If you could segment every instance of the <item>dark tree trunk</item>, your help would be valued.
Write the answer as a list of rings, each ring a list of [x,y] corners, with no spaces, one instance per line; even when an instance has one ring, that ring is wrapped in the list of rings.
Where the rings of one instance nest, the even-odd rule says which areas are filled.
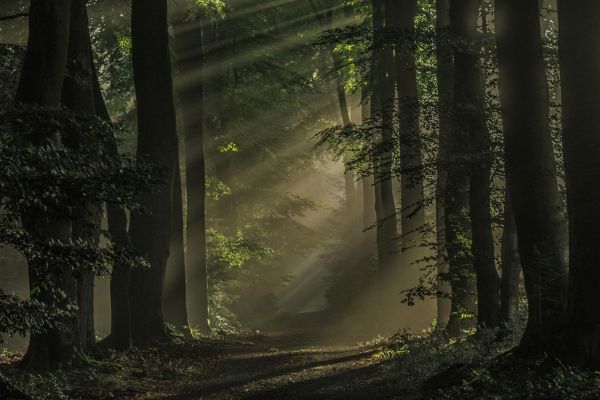
[[[203,75],[204,65],[203,60],[202,29],[197,23],[185,21],[182,17],[174,27],[177,58],[180,73],[186,85],[178,85],[178,93],[180,98],[185,136],[185,152],[187,199],[187,229],[186,233],[187,247],[187,264],[189,273],[188,286],[194,289],[189,292],[190,316],[191,323],[204,333],[209,333],[208,294],[208,281],[206,251],[206,231],[205,198],[206,193],[203,116]]]
[[[107,341],[110,346],[120,350],[129,348],[131,344],[129,289],[130,268],[115,262],[112,269],[110,285],[111,329],[111,333]],[[109,236],[117,251],[120,251],[131,248],[128,230],[128,221],[126,212],[124,207],[113,204],[106,204]],[[107,121],[112,121],[102,95],[96,71],[94,69],[93,77],[95,105],[97,116]],[[112,138],[107,142],[105,151],[110,155],[114,156],[118,155],[118,147],[116,138]]]
[[[437,322],[441,328],[446,325],[450,317],[451,301],[447,296],[451,295],[451,289],[448,279],[448,267],[445,234],[445,205],[444,201],[447,183],[446,162],[449,154],[448,143],[452,129],[451,106],[454,96],[454,84],[453,53],[449,42],[450,28],[450,16],[449,12],[450,0],[436,0],[436,13],[437,17],[436,24],[436,57],[437,67],[436,71],[438,95],[438,144],[437,167],[436,198],[436,229],[437,245],[438,279]]]
[[[167,264],[165,290],[163,302],[163,307],[166,321],[173,325],[185,333],[189,333],[189,325],[187,313],[186,276],[185,256],[184,247],[184,237],[182,183],[180,170],[179,153],[178,155],[173,179],[172,194],[173,216],[170,248],[169,257]]]
[[[18,103],[31,104],[59,108],[67,61],[70,21],[71,2],[64,0],[32,0],[30,4],[29,33],[27,49],[15,100]],[[75,356],[78,343],[78,327],[76,318],[65,321],[66,330],[51,329],[44,333],[31,335],[29,346],[23,363],[31,369],[49,368],[51,365],[69,363]],[[77,282],[70,274],[53,271],[49,275],[42,271],[44,266],[29,262],[29,277],[32,298],[51,305],[58,301],[53,294],[53,288],[46,285],[48,284],[64,291],[69,302],[73,304],[77,304]],[[66,243],[70,240],[71,231],[70,223],[64,212],[51,210],[31,209],[22,216],[23,227],[34,237],[43,240],[54,240]],[[58,137],[40,137],[38,145],[50,142],[58,143]]]
[[[67,69],[65,76],[62,94],[62,103],[69,109],[77,113],[92,115],[96,115],[94,88],[94,69],[87,11],[85,0],[72,0],[70,32]],[[96,345],[94,319],[94,287],[95,273],[91,271],[81,271],[78,280],[78,294],[79,342],[82,350],[88,351]],[[72,228],[71,238],[75,242],[81,242],[96,248],[98,247],[100,236],[100,227],[102,216],[102,210],[100,202],[83,200],[80,204],[74,206],[71,214]],[[84,146],[89,147],[90,143],[83,142],[81,137],[64,138],[63,143],[74,151],[81,150]]]
[[[454,52],[453,81],[454,80],[452,109],[450,113],[452,117],[451,129],[448,136],[448,155],[445,161],[446,168],[446,188],[444,198],[444,217],[449,268],[449,279],[452,290],[452,301],[450,318],[445,331],[451,336],[458,336],[462,330],[472,328],[476,311],[475,293],[476,289],[473,267],[473,256],[468,243],[472,238],[471,234],[469,189],[470,185],[470,165],[468,161],[470,136],[465,126],[465,115],[461,115],[460,103],[465,108],[468,93],[465,88],[468,77],[466,73],[471,72],[463,69],[469,66],[470,57],[464,53],[464,49],[457,48]],[[464,8],[468,3],[455,0],[450,0],[450,35],[453,40],[463,40],[465,27],[460,26],[461,22],[467,25],[466,30],[472,29],[470,21]]]
[[[173,172],[172,193],[173,216],[170,249],[167,265],[165,290],[163,302],[163,308],[166,320],[187,335],[190,335],[187,302],[186,276],[187,274],[184,241],[184,218],[183,207],[184,201],[182,188],[180,152],[178,148],[175,168]],[[179,48],[177,42],[180,35],[179,26],[188,16],[187,10],[181,10],[177,3],[174,3],[169,15],[174,34],[174,55],[177,60]],[[175,85],[177,92],[180,84],[176,79]],[[178,134],[181,135],[181,127]]]
[[[398,115],[400,135],[401,187],[401,221],[403,240],[408,246],[418,245],[418,230],[425,224],[423,182],[423,170],[421,149],[419,97],[417,82],[417,73],[415,61],[416,44],[415,27],[415,19],[417,11],[417,0],[396,0],[391,2],[392,7],[387,14],[390,27],[395,30],[400,38],[400,42],[396,46],[395,56],[396,86],[398,97]]]
[[[479,15],[480,0],[466,0],[460,1],[452,0],[450,9],[452,34],[459,43],[455,50],[454,64],[455,84],[454,90],[455,100],[454,114],[455,120],[455,129],[461,132],[469,142],[470,155],[467,162],[470,178],[469,205],[469,216],[471,221],[473,266],[476,274],[478,307],[477,318],[479,327],[497,327],[499,320],[499,291],[500,281],[495,265],[493,236],[492,238],[490,203],[491,164],[490,145],[490,134],[486,125],[484,101],[485,95],[480,64],[480,53],[477,41],[477,23]]]
[[[131,316],[131,335],[132,343],[137,346],[144,346],[163,339],[166,333],[162,309],[162,298],[166,264],[168,258],[171,239],[172,209],[171,191],[178,150],[175,114],[173,103],[170,58],[167,23],[167,7],[166,0],[133,0],[131,21],[132,39],[132,56],[137,105],[138,127],[137,159],[141,162],[151,163],[163,169],[166,183],[161,185],[154,192],[145,194],[140,199],[140,205],[148,212],[132,214],[130,225],[130,235],[133,246],[150,262],[150,269],[136,269],[131,271],[130,294]]]
[[[563,135],[571,242],[570,251],[570,280],[567,330],[563,342],[563,358],[569,362],[596,369],[600,369],[600,312],[597,306],[598,292],[600,285],[600,247],[598,243],[600,236],[600,188],[598,184],[600,172],[600,75],[600,2],[591,0],[578,2],[558,0],[559,35],[559,54],[561,71],[563,116]]]
[[[391,45],[384,43],[385,15],[389,8],[390,0],[372,0],[374,41],[372,65],[372,77],[371,117],[376,119],[381,125],[380,131],[374,139],[377,146],[377,153],[374,157],[375,189],[375,207],[377,219],[377,233],[378,255],[380,269],[383,271],[392,267],[396,256],[397,242],[397,231],[396,212],[392,184],[394,91],[393,78],[393,50]]]
[[[521,354],[529,356],[537,356],[552,350],[562,327],[567,280],[566,257],[566,229],[557,185],[556,168],[548,122],[549,105],[540,34],[539,10],[537,0],[496,0],[496,23],[499,65],[499,85],[505,136],[505,151],[507,183],[514,212],[520,255],[529,307],[529,319],[520,346]]]
[[[510,329],[515,321],[519,297],[519,287],[521,270],[521,266],[518,248],[518,241],[514,213],[508,191],[506,189],[505,198],[504,223],[501,244],[501,265],[502,273],[501,278],[500,301],[500,322],[503,327]]]

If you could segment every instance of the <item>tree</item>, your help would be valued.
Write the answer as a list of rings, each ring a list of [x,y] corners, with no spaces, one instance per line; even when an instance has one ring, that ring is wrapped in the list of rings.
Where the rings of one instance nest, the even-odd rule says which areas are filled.
[[[600,355],[597,350],[600,340],[597,326],[600,322],[600,314],[597,307],[591,306],[597,302],[597,290],[600,280],[598,239],[600,235],[600,212],[597,206],[600,199],[600,189],[597,184],[600,168],[598,156],[600,149],[600,116],[598,112],[600,101],[600,22],[600,3],[596,1],[571,2],[558,0],[559,37],[559,53],[561,76],[563,120],[563,136],[568,206],[570,233],[570,284],[568,302],[568,321],[565,335],[562,342],[562,358],[570,362],[595,369],[600,368]]]
[[[71,2],[60,0],[32,0],[30,4],[29,34],[25,58],[15,99],[16,103],[37,105],[47,107],[58,108],[60,103],[67,60],[70,24]],[[50,329],[42,333],[32,334],[27,352],[23,362],[31,368],[47,368],[52,364],[70,362],[76,354],[77,344],[77,320],[70,319],[66,329],[62,330],[56,328]],[[57,208],[44,211],[36,207],[29,210],[22,216],[23,226],[33,237],[48,240],[54,240],[65,243],[69,241],[71,235],[70,224],[64,213]],[[48,277],[39,273],[44,267],[30,262],[29,267],[32,299],[48,304],[58,304],[52,289],[45,284]],[[53,285],[64,292],[69,303],[76,304],[77,282],[69,272],[65,272],[59,277],[51,277]],[[57,137],[46,137],[41,131],[35,145],[57,144]]]
[[[436,0],[436,70],[438,97],[438,143],[436,193],[436,229],[438,268],[438,287],[437,324],[444,325],[449,321],[451,310],[451,303],[446,296],[450,295],[451,288],[448,281],[448,268],[446,242],[445,209],[445,197],[447,186],[447,168],[446,164],[449,154],[449,140],[452,130],[451,106],[454,96],[453,52],[449,42],[450,30],[450,0]]]
[[[485,94],[480,64],[480,46],[477,40],[477,25],[480,4],[480,0],[451,1],[450,11],[452,32],[456,41],[454,60],[454,75],[455,79],[454,94],[454,128],[466,141],[469,160],[465,160],[468,177],[469,216],[472,233],[471,238],[471,248],[477,286],[477,320],[479,326],[496,327],[499,319],[499,277],[495,267],[494,252],[494,245],[491,228],[490,195],[491,166],[490,143],[490,133],[486,124],[484,101]]]
[[[399,125],[401,177],[402,184],[401,193],[401,222],[403,238],[408,245],[414,246],[417,232],[425,223],[424,213],[423,170],[421,150],[419,98],[417,83],[417,72],[415,59],[416,49],[416,41],[415,20],[417,12],[417,0],[401,0],[390,2],[391,9],[387,13],[389,26],[398,38],[394,55],[396,88],[398,96],[398,107],[397,112]]]
[[[171,237],[172,211],[172,200],[171,191],[177,159],[178,149],[175,113],[173,102],[172,83],[167,21],[167,5],[165,0],[133,0],[132,5],[131,27],[132,41],[132,56],[137,105],[138,129],[137,160],[141,163],[150,163],[163,169],[166,184],[151,193],[140,198],[140,204],[146,212],[132,214],[130,225],[130,234],[132,245],[147,259],[151,266],[147,269],[136,269],[131,272],[130,293],[131,317],[131,338],[134,345],[143,346],[164,338],[166,333],[162,308],[163,287]]]
[[[505,328],[509,328],[515,321],[519,298],[519,289],[521,269],[516,228],[513,210],[508,190],[505,190],[504,215],[504,222],[501,243],[501,269],[500,306],[500,323]]]
[[[69,40],[68,60],[62,93],[62,104],[67,108],[75,112],[91,116],[96,115],[96,109],[93,78],[94,74],[94,67],[92,57],[92,49],[89,32],[89,25],[85,1],[79,0],[71,0],[71,18]],[[95,275],[94,271],[80,271],[78,279],[78,298],[79,342],[82,350],[87,351],[95,347],[96,333],[94,325],[94,283]],[[71,218],[71,238],[75,243],[84,242],[97,249],[100,237],[100,226],[102,215],[101,202],[83,200],[73,208]],[[75,152],[82,151],[90,139],[79,136],[63,137],[64,145]],[[100,149],[97,144],[99,155]]]
[[[185,155],[187,198],[187,229],[186,234],[187,244],[188,286],[195,288],[190,293],[190,299],[191,309],[195,310],[193,317],[194,324],[204,333],[209,333],[207,256],[206,251],[206,217],[205,213],[206,189],[203,116],[204,110],[203,98],[204,94],[203,79],[204,68],[202,38],[202,24],[198,21],[190,21],[182,17],[183,10],[178,9],[175,18],[174,31],[177,60],[181,81],[177,88],[182,108],[182,115],[185,139]]]
[[[392,186],[393,140],[393,119],[394,99],[393,64],[393,48],[385,41],[386,16],[391,4],[390,0],[373,0],[373,34],[374,38],[372,54],[371,89],[371,116],[380,125],[374,138],[376,155],[374,155],[373,166],[375,178],[375,207],[377,219],[377,240],[379,265],[383,272],[392,266],[396,251],[397,229],[396,211]]]
[[[521,341],[520,349],[523,355],[540,355],[553,349],[561,330],[567,282],[566,255],[566,231],[557,183],[556,167],[549,127],[549,108],[547,86],[542,53],[538,4],[536,0],[496,0],[496,23],[499,70],[499,84],[505,140],[505,157],[507,186],[514,213],[520,258],[524,275],[529,307],[527,328]]]

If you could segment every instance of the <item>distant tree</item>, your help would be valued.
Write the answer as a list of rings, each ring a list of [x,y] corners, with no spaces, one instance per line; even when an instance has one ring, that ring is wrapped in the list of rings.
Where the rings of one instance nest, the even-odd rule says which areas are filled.
[[[397,0],[389,3],[391,8],[386,14],[389,27],[397,38],[394,55],[396,89],[398,97],[397,101],[398,107],[397,111],[399,130],[401,177],[401,223],[403,239],[406,247],[417,246],[416,240],[419,236],[417,231],[425,224],[423,181],[422,145],[421,140],[419,95],[417,81],[416,55],[417,47],[417,37],[415,29],[415,20],[418,8],[417,0]]]
[[[206,249],[206,178],[203,117],[204,113],[204,87],[203,83],[204,71],[202,24],[200,20],[189,20],[183,15],[184,9],[178,8],[175,12],[174,32],[176,56],[180,77],[180,82],[177,86],[177,92],[181,101],[183,126],[185,138],[185,154],[187,201],[187,228],[186,232],[187,248],[188,283],[190,290],[189,302],[195,311],[193,316],[194,324],[204,333],[209,333],[207,256]]]
[[[373,16],[373,40],[371,80],[371,118],[377,120],[378,128],[373,139],[376,149],[373,161],[373,165],[375,184],[375,207],[377,219],[377,235],[378,257],[380,269],[384,271],[392,266],[397,248],[397,220],[392,183],[393,143],[394,84],[393,75],[393,46],[385,41],[386,16],[390,10],[391,0],[372,0]]]
[[[454,96],[453,52],[449,42],[450,32],[450,0],[436,0],[436,70],[438,97],[438,143],[436,189],[435,201],[436,207],[436,229],[438,269],[438,287],[437,322],[441,326],[445,326],[450,318],[451,309],[451,303],[448,297],[451,290],[448,279],[448,268],[446,242],[445,207],[445,197],[447,186],[447,163],[449,155],[449,140],[452,128],[451,106]]]

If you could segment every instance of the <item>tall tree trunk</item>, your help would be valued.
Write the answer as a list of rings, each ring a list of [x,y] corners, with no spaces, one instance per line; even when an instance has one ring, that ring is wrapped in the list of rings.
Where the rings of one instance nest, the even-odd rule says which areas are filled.
[[[403,240],[409,245],[417,245],[416,241],[419,236],[417,231],[425,224],[422,157],[421,150],[419,96],[417,84],[417,73],[415,57],[416,50],[415,19],[417,12],[417,0],[397,0],[389,3],[393,5],[387,14],[390,27],[396,31],[400,41],[396,46],[395,56],[396,86],[398,97],[398,115],[400,135],[401,189],[401,221]]]
[[[205,198],[206,191],[203,116],[204,109],[203,102],[203,80],[204,72],[202,37],[202,28],[200,24],[177,17],[177,22],[174,26],[175,43],[179,72],[182,78],[182,82],[177,88],[181,103],[185,140],[185,155],[187,198],[187,222],[186,239],[187,245],[188,287],[194,289],[189,291],[190,320],[202,333],[209,333],[208,294],[208,280],[206,250],[206,231]]]
[[[190,335],[187,302],[186,265],[184,232],[184,217],[183,206],[184,202],[182,186],[180,153],[178,145],[177,158],[171,190],[173,210],[172,208],[173,217],[171,229],[171,240],[166,272],[166,280],[164,290],[163,308],[166,321],[183,331],[185,335]],[[178,25],[188,17],[188,12],[175,0],[169,8],[169,15],[174,35],[174,40],[177,41]],[[175,60],[178,56],[178,45],[174,42],[174,50]],[[180,84],[176,79],[175,83],[176,89]]]
[[[374,40],[372,66],[372,78],[371,117],[381,122],[381,128],[375,139],[377,153],[374,157],[375,189],[375,206],[378,226],[377,233],[379,268],[384,271],[392,267],[396,257],[397,241],[397,232],[396,211],[392,186],[393,140],[393,115],[394,105],[393,74],[393,50],[391,45],[385,43],[384,37],[386,9],[389,11],[390,0],[373,0],[373,28]]]
[[[453,81],[453,101],[451,113],[452,121],[448,139],[448,156],[446,162],[446,189],[444,199],[444,218],[446,233],[446,246],[448,254],[450,284],[452,289],[452,298],[451,313],[446,332],[451,336],[457,336],[463,330],[472,328],[476,311],[475,293],[476,289],[473,267],[473,254],[469,243],[472,239],[470,219],[470,179],[469,146],[470,138],[465,111],[466,107],[470,100],[470,93],[466,88],[469,77],[471,58],[465,53],[466,49],[457,47],[454,52]],[[465,33],[473,30],[469,10],[464,8],[472,1],[450,0],[450,33],[453,40],[467,40]]]
[[[436,198],[436,225],[438,277],[437,322],[443,328],[449,320],[451,309],[451,302],[448,297],[451,293],[451,288],[448,279],[448,267],[445,234],[445,205],[444,201],[447,184],[447,175],[446,164],[449,153],[449,139],[451,135],[452,126],[451,109],[454,96],[454,85],[453,54],[449,41],[450,31],[450,0],[436,0],[436,58],[437,66],[436,70],[438,97],[438,144],[437,167]]]
[[[41,106],[59,108],[67,61],[70,22],[71,2],[64,0],[32,0],[30,4],[29,33],[25,58],[15,100],[18,103],[40,105]],[[77,319],[69,319],[66,323],[65,330],[52,329],[40,334],[32,334],[24,361],[25,365],[33,369],[47,368],[54,364],[68,363],[76,355],[78,330]],[[54,287],[64,291],[70,303],[77,304],[77,281],[68,273],[52,271],[48,274],[43,272],[44,266],[29,262],[29,276],[32,299],[58,306],[57,300],[53,294]],[[32,209],[22,216],[23,227],[35,238],[46,241],[53,240],[68,243],[71,235],[70,223],[62,212],[51,210]],[[58,144],[58,137],[40,137],[38,145],[50,143]]]
[[[163,302],[163,308],[165,315],[165,319],[171,324],[185,333],[189,335],[189,327],[187,311],[186,278],[186,273],[184,243],[183,205],[182,186],[180,168],[179,155],[178,153],[176,167],[173,172],[174,176],[173,178],[172,195],[173,215],[170,250],[167,265],[165,290]]]
[[[454,89],[455,101],[454,115],[455,119],[455,129],[460,130],[469,142],[469,152],[468,169],[470,177],[469,204],[469,216],[471,221],[473,266],[476,274],[478,307],[477,318],[479,327],[497,327],[499,319],[499,291],[500,281],[495,265],[493,240],[491,226],[490,197],[491,169],[490,134],[486,125],[484,99],[485,95],[480,64],[480,47],[477,43],[477,23],[479,15],[480,0],[466,0],[462,1],[452,0],[450,9],[452,33],[459,44],[456,48],[454,62],[455,85]]]
[[[500,322],[503,327],[510,329],[515,321],[519,297],[519,287],[521,270],[521,266],[518,248],[518,243],[515,219],[513,209],[508,191],[507,189],[505,195],[504,223],[501,244],[501,265],[502,273],[501,278],[500,301]]]
[[[69,109],[75,112],[90,115],[96,115],[93,74],[94,70],[86,2],[82,0],[71,0],[71,16],[68,60],[62,94],[62,103]],[[88,351],[96,345],[94,319],[94,285],[95,275],[93,271],[81,271],[78,281],[79,342],[82,350]],[[98,248],[102,215],[102,207],[99,201],[83,200],[73,208],[71,217],[72,225],[71,239],[76,243],[80,242]],[[78,137],[65,137],[62,142],[73,151],[78,151],[93,144],[83,142],[91,140]]]
[[[163,169],[166,182],[153,192],[145,194],[140,199],[140,205],[148,212],[144,213],[134,213],[131,218],[130,235],[133,246],[150,262],[150,268],[131,270],[130,294],[131,316],[131,333],[132,343],[137,346],[144,346],[164,338],[166,333],[162,309],[162,298],[166,264],[168,258],[171,238],[172,208],[171,191],[178,150],[175,114],[172,95],[172,84],[167,23],[167,7],[166,0],[133,0],[131,21],[132,39],[132,59],[137,102],[138,130],[137,158],[140,162],[151,163]]]
[[[122,350],[131,347],[130,311],[129,292],[130,270],[128,266],[116,262],[112,267],[110,282],[111,333],[107,341],[111,347]],[[106,205],[109,236],[117,251],[121,251],[132,248],[128,231],[128,218],[124,207],[113,204]],[[98,117],[108,121],[112,121],[103,98],[97,74],[94,69],[93,76],[95,107]],[[117,141],[114,137],[107,141],[105,152],[112,156],[118,156],[118,150]]]
[[[364,236],[365,240],[365,247],[372,256],[372,246],[375,244],[376,240],[373,229],[367,229],[370,227],[376,222],[375,201],[374,178],[372,174],[370,174],[361,178],[363,200],[362,201],[363,206],[362,213],[362,217],[363,229],[366,229]],[[361,99],[362,97],[361,107],[362,111],[361,120],[363,127],[370,122],[370,105],[368,102],[368,97],[369,89],[363,88],[361,92]]]
[[[557,185],[556,168],[548,122],[549,114],[548,94],[541,43],[538,5],[536,0],[496,0],[496,24],[499,66],[499,85],[505,136],[505,156],[507,183],[515,218],[519,250],[529,305],[528,323],[520,345],[521,354],[535,356],[551,351],[558,337],[562,325],[567,281],[566,256],[566,229]]]
[[[600,248],[598,244],[600,237],[600,188],[597,181],[600,176],[600,115],[599,111],[600,97],[600,2],[591,0],[578,2],[558,0],[559,35],[559,53],[562,87],[563,133],[569,218],[571,238],[570,257],[570,280],[567,330],[563,342],[563,357],[566,361],[596,369],[600,369],[600,312],[596,306],[598,289],[600,285]]]

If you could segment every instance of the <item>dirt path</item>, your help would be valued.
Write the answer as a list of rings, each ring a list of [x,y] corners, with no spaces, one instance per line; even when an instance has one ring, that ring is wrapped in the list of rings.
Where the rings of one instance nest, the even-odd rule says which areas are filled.
[[[104,371],[106,381],[113,387],[101,390],[103,396],[96,389],[93,397],[88,385],[82,386],[83,391],[74,390],[81,398],[144,399],[190,400],[197,399],[215,400],[236,399],[271,399],[284,400],[307,399],[387,399],[398,398],[397,386],[394,381],[390,364],[381,357],[379,345],[341,346],[329,344],[312,345],[310,338],[286,335],[265,337],[244,343],[232,343],[216,347],[208,345],[175,347],[168,349],[157,349],[155,353],[142,356],[143,362],[137,356],[130,357],[131,364],[119,371]]]
[[[191,341],[170,344],[146,350],[132,350],[126,353],[108,353],[94,361],[86,368],[54,371],[37,384],[33,390],[44,393],[49,385],[61,388],[70,398],[90,400],[116,399],[121,400],[196,400],[263,399],[267,400],[378,399],[413,398],[395,380],[398,366],[381,355],[381,344],[339,346],[305,335],[294,335],[286,334],[254,337]],[[27,380],[18,369],[5,364],[2,370],[14,379]]]

